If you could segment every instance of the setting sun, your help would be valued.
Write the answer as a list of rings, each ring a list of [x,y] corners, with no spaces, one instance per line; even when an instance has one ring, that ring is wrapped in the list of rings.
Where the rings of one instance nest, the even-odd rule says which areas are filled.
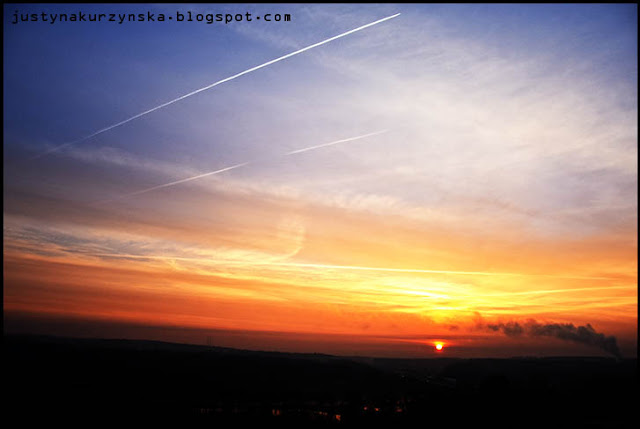
[[[438,351],[442,351],[443,349],[443,344],[441,343],[436,343],[435,345],[435,349]]]

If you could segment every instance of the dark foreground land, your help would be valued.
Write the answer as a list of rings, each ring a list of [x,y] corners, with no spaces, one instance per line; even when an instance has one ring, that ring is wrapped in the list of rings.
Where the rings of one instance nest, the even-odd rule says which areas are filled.
[[[209,427],[455,427],[562,428],[635,428],[638,422],[637,359],[618,360],[605,358],[434,359],[384,359],[346,358],[323,355],[252,352],[221,348],[126,340],[87,340],[21,336],[3,336],[3,415],[8,422],[19,422],[21,427],[48,427],[60,422],[65,427],[91,427],[111,424],[120,427],[138,426]]]

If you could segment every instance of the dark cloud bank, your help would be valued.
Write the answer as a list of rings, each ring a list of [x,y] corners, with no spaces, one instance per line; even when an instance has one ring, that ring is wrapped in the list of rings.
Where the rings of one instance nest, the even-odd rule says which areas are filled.
[[[496,332],[501,332],[510,337],[516,337],[524,335],[535,337],[552,337],[585,345],[601,349],[611,354],[617,358],[622,358],[615,336],[607,336],[602,333],[598,333],[589,323],[584,326],[576,326],[570,323],[564,324],[555,323],[547,324],[542,324],[530,319],[525,323],[512,322],[492,324],[480,324],[478,327]]]

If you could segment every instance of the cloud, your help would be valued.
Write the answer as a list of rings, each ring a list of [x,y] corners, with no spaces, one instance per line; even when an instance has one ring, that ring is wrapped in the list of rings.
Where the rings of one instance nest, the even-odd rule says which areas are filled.
[[[177,163],[164,161],[147,156],[137,156],[130,152],[118,148],[107,146],[101,147],[74,147],[67,150],[65,155],[75,160],[90,164],[101,166],[116,167],[120,167],[134,171],[141,170],[148,174],[172,177],[189,176],[195,175],[200,173],[196,169],[184,166]]]
[[[494,331],[502,331],[506,335],[511,337],[516,336],[522,335],[524,331],[522,327],[519,323],[515,322],[510,322],[506,324],[491,324],[487,325],[487,329]]]
[[[576,326],[571,323],[556,323],[542,324],[534,320],[530,320],[525,323],[513,322],[490,324],[483,325],[479,322],[479,327],[496,332],[501,332],[509,337],[518,337],[524,335],[535,337],[551,337],[566,341],[582,344],[600,349],[607,352],[618,358],[622,357],[617,344],[617,340],[615,336],[607,336],[603,333],[599,333],[588,323],[584,326]]]

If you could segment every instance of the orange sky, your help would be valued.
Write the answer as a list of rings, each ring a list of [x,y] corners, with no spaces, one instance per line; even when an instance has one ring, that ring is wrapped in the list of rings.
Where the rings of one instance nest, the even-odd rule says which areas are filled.
[[[384,217],[363,212],[324,208],[283,198],[266,204],[263,218],[254,223],[253,237],[188,223],[176,231],[169,218],[142,226],[126,219],[114,226],[111,218],[76,217],[72,226],[61,223],[39,236],[25,234],[24,218],[5,216],[4,311],[124,322],[136,325],[310,334],[348,335],[363,341],[387,342],[391,355],[398,342],[425,342],[448,337],[448,345],[475,346],[469,338],[493,336],[508,347],[514,340],[478,328],[479,319],[485,323],[534,320],[542,322],[590,324],[599,332],[614,335],[629,348],[635,342],[637,304],[636,249],[634,241],[625,242],[615,236],[565,240],[554,238],[519,241],[527,232],[507,231],[498,239],[460,228],[455,230],[441,222],[439,228],[396,216]],[[107,240],[112,249],[144,241],[149,240],[135,252],[105,250]],[[282,213],[271,230],[259,226],[278,211]],[[242,200],[228,204],[242,207]]]

